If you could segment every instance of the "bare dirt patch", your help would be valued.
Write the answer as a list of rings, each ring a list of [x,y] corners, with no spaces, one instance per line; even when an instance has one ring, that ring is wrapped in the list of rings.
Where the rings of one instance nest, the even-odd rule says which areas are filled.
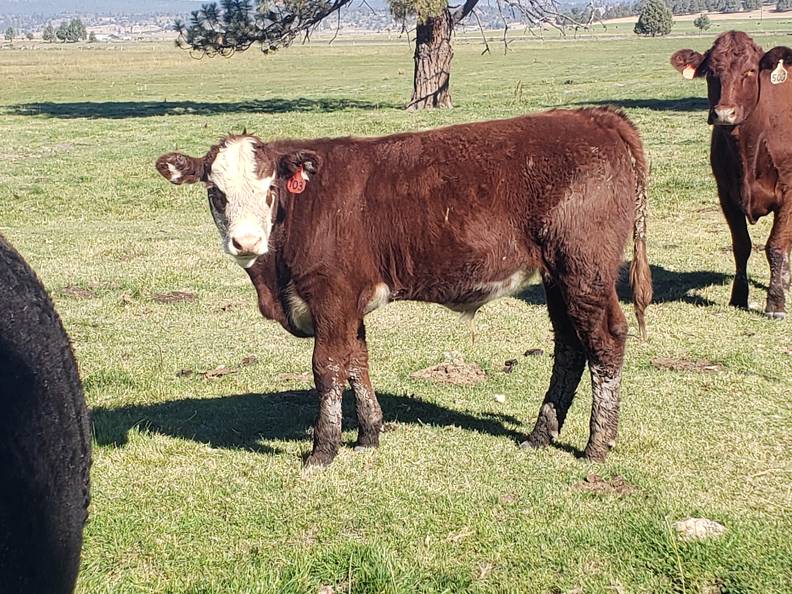
[[[446,361],[438,365],[420,370],[412,373],[410,377],[418,380],[452,384],[457,385],[468,385],[477,383],[486,379],[486,373],[476,363],[466,363],[460,354],[456,353],[446,353]]]
[[[163,304],[171,304],[183,302],[189,302],[197,300],[197,295],[193,293],[182,291],[172,291],[170,292],[154,294],[152,298],[155,302]]]
[[[724,368],[720,365],[704,359],[692,360],[681,358],[663,357],[659,357],[652,360],[651,363],[655,368],[676,371],[696,371],[700,372],[709,371],[719,371]]]
[[[620,475],[605,479],[595,473],[590,473],[581,481],[572,486],[574,490],[592,493],[598,495],[610,495],[621,496],[630,494],[637,490],[637,488]]]
[[[61,293],[66,296],[76,299],[92,299],[96,297],[96,293],[91,289],[75,286],[70,285],[65,287],[61,290]]]

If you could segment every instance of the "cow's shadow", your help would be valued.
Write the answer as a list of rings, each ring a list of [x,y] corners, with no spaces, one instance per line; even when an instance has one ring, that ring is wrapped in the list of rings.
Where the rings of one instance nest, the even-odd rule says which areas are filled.
[[[161,101],[45,102],[18,104],[3,109],[15,115],[40,116],[68,119],[74,118],[107,119],[142,118],[155,116],[196,115],[205,115],[235,113],[270,114],[297,112],[311,112],[324,113],[349,110],[395,109],[403,106],[385,102],[376,103],[362,100],[339,98],[272,98],[268,99],[233,102]]]
[[[251,393],[205,398],[183,399],[147,405],[136,405],[113,408],[96,407],[91,412],[95,438],[99,445],[120,447],[127,443],[129,431],[134,428],[195,441],[219,448],[241,449],[269,453],[279,453],[278,449],[259,443],[263,440],[309,441],[310,431],[318,409],[318,401],[313,390],[301,390],[258,394]],[[517,441],[525,438],[522,434],[507,427],[504,423],[520,426],[520,421],[511,416],[498,413],[473,414],[456,411],[411,396],[380,393],[379,398],[387,428],[390,422],[442,426],[455,426],[471,431],[510,438]],[[344,396],[344,428],[356,427],[353,396],[347,392]]]
[[[659,99],[655,98],[639,99],[620,99],[588,100],[576,102],[574,105],[588,106],[613,106],[626,109],[641,108],[655,111],[702,112],[706,112],[709,108],[709,100],[705,97],[684,97],[682,98],[671,98]]]
[[[673,302],[679,302],[702,306],[712,306],[717,304],[696,292],[708,286],[730,284],[734,277],[720,272],[708,271],[673,271],[657,265],[650,265],[653,287],[653,304]],[[631,304],[632,294],[628,278],[629,262],[622,266],[617,286],[618,295],[621,301]],[[530,304],[545,304],[544,288],[540,285],[532,285],[527,290],[520,294],[519,298]],[[751,281],[755,287],[762,288],[762,284]]]

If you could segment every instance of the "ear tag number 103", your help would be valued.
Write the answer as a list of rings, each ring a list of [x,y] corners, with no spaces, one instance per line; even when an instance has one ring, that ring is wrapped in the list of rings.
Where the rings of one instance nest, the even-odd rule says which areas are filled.
[[[300,194],[305,190],[306,186],[306,181],[302,166],[300,166],[291,178],[287,181],[287,190],[294,194]]]

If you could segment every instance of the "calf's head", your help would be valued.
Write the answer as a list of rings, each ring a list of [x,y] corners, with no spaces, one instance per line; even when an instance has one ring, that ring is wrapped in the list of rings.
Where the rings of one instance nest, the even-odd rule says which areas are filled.
[[[710,107],[708,120],[710,124],[731,126],[740,124],[748,118],[756,107],[760,94],[760,75],[763,70],[773,70],[778,67],[779,60],[792,62],[792,51],[787,48],[776,48],[766,53],[745,33],[737,31],[730,31],[722,34],[716,39],[713,46],[703,54],[690,49],[683,49],[674,53],[671,58],[671,64],[687,79],[706,77]]]
[[[253,135],[231,135],[212,147],[204,157],[191,157],[178,152],[162,155],[155,164],[160,174],[174,184],[202,182],[207,189],[210,210],[221,237],[223,249],[243,267],[249,268],[258,257],[267,253],[279,195],[285,191],[283,181],[300,174],[306,182],[319,168],[319,157],[311,151],[277,152]]]

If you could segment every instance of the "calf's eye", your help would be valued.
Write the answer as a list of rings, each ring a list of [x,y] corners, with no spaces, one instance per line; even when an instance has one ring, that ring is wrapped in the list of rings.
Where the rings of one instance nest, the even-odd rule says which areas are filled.
[[[212,205],[215,210],[219,212],[223,212],[227,204],[227,199],[225,195],[213,188],[209,192],[209,198]]]

